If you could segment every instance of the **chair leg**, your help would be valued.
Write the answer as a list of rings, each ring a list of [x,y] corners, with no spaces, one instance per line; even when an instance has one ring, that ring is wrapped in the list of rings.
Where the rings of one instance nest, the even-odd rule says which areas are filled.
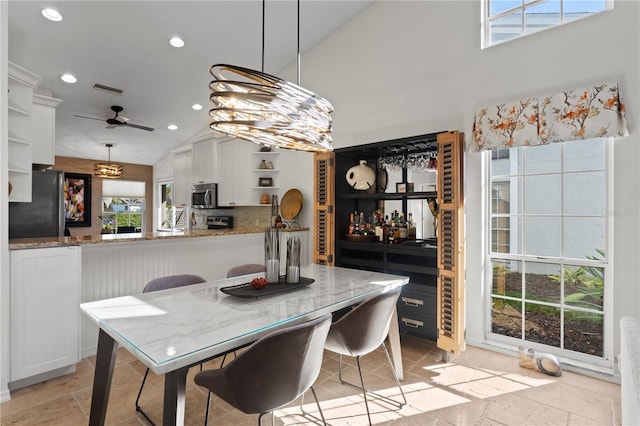
[[[310,387],[311,390],[316,404],[318,408],[321,417],[322,423],[322,424],[326,426],[326,421],[324,416],[318,399],[314,389]],[[304,411],[303,405],[304,403],[304,397],[305,393],[301,394],[300,407],[301,411],[305,417],[306,416],[315,417],[310,414]],[[316,419],[318,418],[314,418],[314,420]]]
[[[383,341],[382,346],[383,348],[393,376],[400,391],[404,402],[399,406],[403,406],[407,404],[407,401],[401,386],[396,372],[395,367],[394,367],[387,349],[385,344]]]
[[[140,387],[135,403],[136,411],[140,413],[152,426],[155,426],[155,424],[139,405],[139,402],[143,388],[145,384],[147,377],[149,373],[149,369],[147,368],[141,384]]]
[[[208,417],[209,413],[211,396],[211,392],[210,391],[208,392],[207,401],[205,415],[204,426],[207,426],[208,424]]]
[[[367,393],[363,380],[360,363],[360,356],[357,356],[356,359],[360,380],[362,390],[366,409],[369,423],[370,426],[372,425],[368,404],[366,393]]]

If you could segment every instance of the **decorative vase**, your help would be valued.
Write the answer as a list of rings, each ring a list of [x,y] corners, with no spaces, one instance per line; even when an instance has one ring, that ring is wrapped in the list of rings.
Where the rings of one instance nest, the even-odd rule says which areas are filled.
[[[374,186],[376,181],[376,173],[372,168],[368,166],[366,160],[360,160],[359,165],[351,167],[346,174],[346,179],[348,183],[353,189],[360,190],[368,190]]]

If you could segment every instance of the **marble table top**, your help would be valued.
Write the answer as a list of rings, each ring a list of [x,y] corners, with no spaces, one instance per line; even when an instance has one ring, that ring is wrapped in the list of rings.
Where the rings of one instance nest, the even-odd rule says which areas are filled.
[[[310,320],[335,311],[409,282],[409,277],[359,270],[311,264],[301,267],[300,275],[316,280],[313,284],[293,291],[255,298],[240,298],[220,292],[221,287],[248,282],[259,274],[208,282],[180,288],[84,303],[80,305],[82,311],[120,345],[124,347],[156,374],[162,374],[186,366],[192,365],[256,340],[276,329]]]

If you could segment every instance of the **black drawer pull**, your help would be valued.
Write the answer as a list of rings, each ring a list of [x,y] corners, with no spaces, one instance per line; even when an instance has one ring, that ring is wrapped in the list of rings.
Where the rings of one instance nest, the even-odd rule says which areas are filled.
[[[411,319],[402,317],[402,322],[404,322],[406,326],[414,328],[416,328],[424,326],[424,323],[421,321]]]
[[[405,297],[402,297],[401,299],[406,305],[411,306],[421,306],[424,304],[423,300]]]

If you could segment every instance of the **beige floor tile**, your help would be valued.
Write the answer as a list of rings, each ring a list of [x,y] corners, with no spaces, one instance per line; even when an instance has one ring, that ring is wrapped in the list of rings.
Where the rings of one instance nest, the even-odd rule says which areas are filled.
[[[444,364],[436,343],[402,334],[404,377],[401,386],[409,403],[402,408],[368,394],[373,421],[376,426],[399,425],[538,425],[546,424],[581,425],[620,425],[620,386],[567,371],[557,378],[519,367],[517,358],[472,347]],[[12,400],[0,405],[1,425],[87,425],[90,404],[95,356],[78,363],[76,373],[12,392]],[[359,389],[340,384],[338,377],[338,355],[325,351],[322,368],[315,387],[328,424],[336,426],[368,425],[363,397]],[[135,411],[134,402],[146,367],[121,347],[118,352],[112,385],[106,424],[139,426],[148,424]],[[382,349],[362,358],[363,373],[366,386],[377,393],[399,400],[400,395]],[[207,390],[194,384],[193,378],[200,368],[194,367],[188,372],[185,421],[186,426],[203,424]],[[214,396],[211,400],[210,425],[240,426],[257,424],[257,415],[246,415]],[[301,415],[298,400],[276,412],[275,425],[317,425],[314,419],[318,414],[312,395],[307,392],[304,409],[311,415]],[[163,377],[150,374],[140,404],[158,424],[162,414]],[[358,384],[359,379],[354,358],[345,357],[344,377]],[[220,358],[205,363],[204,369],[218,368],[221,362]]]

